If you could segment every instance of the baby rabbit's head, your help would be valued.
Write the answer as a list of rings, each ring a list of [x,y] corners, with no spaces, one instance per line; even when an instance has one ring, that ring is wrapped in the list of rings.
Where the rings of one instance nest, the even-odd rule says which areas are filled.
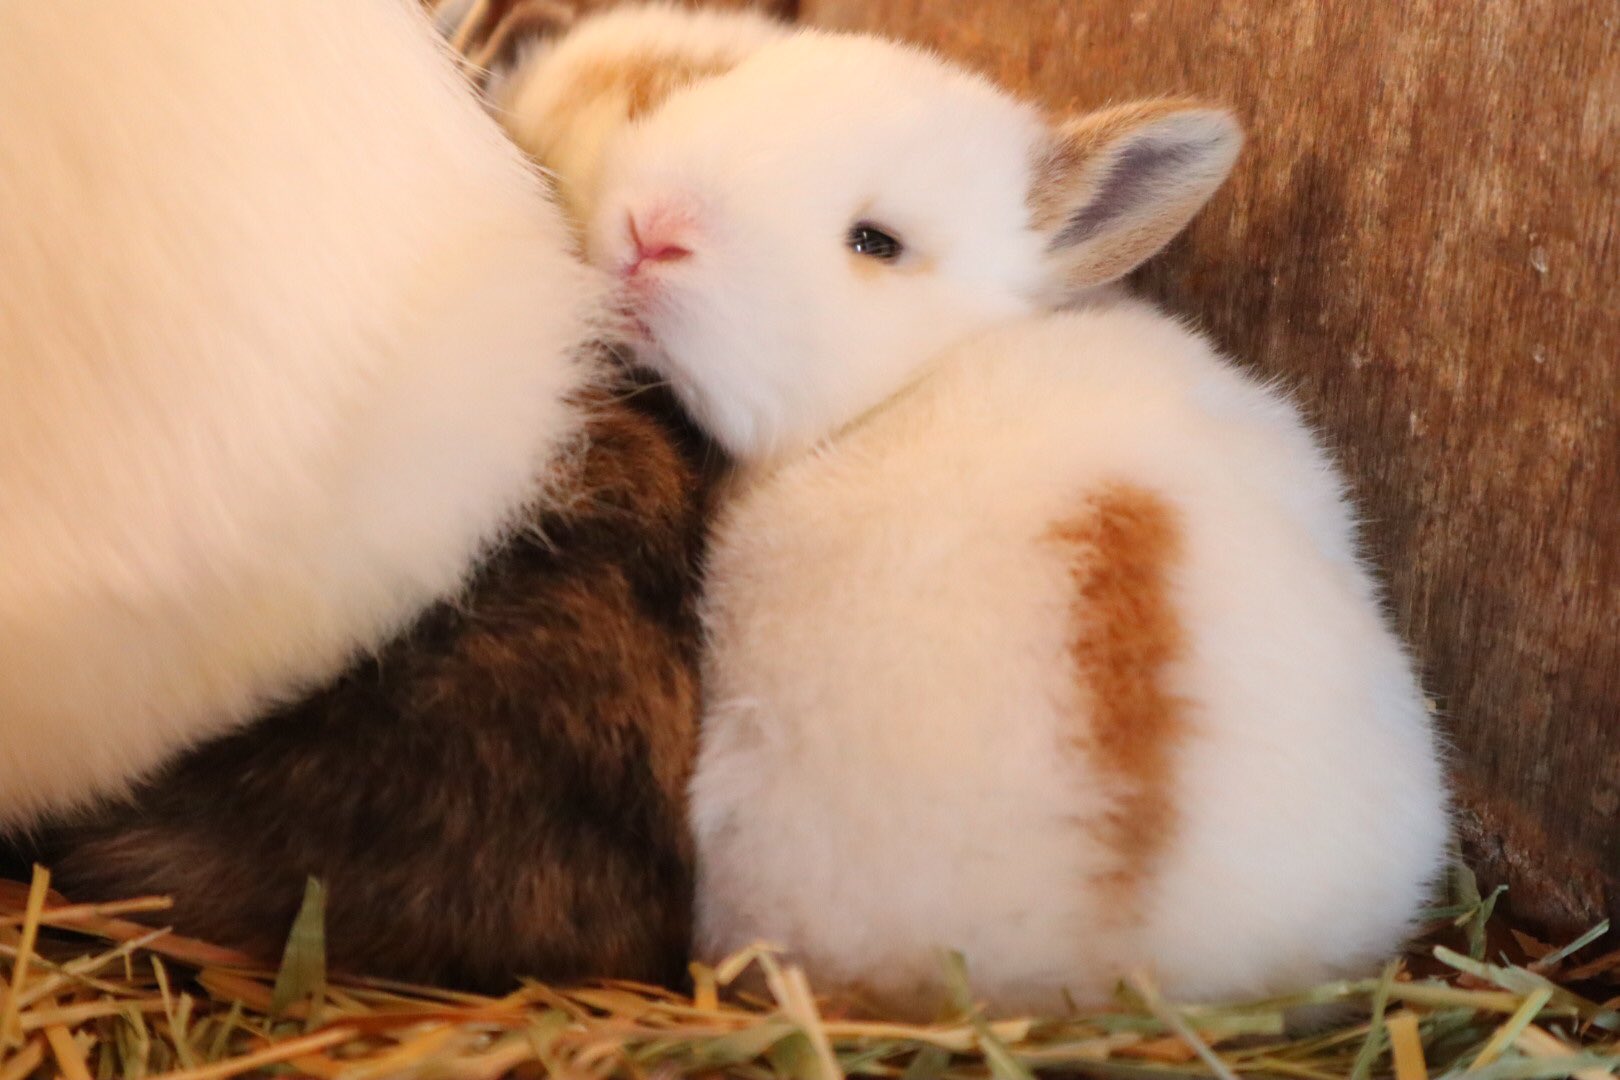
[[[811,443],[850,422],[914,380],[945,347],[999,321],[1066,302],[1131,270],[1180,230],[1226,177],[1238,151],[1240,133],[1228,113],[1183,102],[1144,102],[1082,117],[1053,130],[1037,111],[977,77],[914,49],[866,37],[805,32],[763,47],[731,71],[679,92],[610,147],[586,245],[593,261],[619,274],[650,363],[663,371],[702,424],[735,456],[754,460]]]

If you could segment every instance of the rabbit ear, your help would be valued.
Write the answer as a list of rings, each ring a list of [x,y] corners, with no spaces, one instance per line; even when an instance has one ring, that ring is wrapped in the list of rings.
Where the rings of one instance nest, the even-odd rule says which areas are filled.
[[[1038,162],[1029,198],[1037,231],[1047,234],[1047,255],[1063,294],[1104,283],[1129,272],[1163,247],[1189,222],[1230,173],[1242,141],[1240,129],[1230,112],[1184,100],[1158,100],[1133,103],[1071,119],[1060,126]]]

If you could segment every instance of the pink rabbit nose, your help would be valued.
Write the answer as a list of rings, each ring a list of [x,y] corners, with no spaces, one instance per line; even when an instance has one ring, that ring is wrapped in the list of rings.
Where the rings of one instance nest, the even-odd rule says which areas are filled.
[[[664,208],[659,208],[638,216],[634,213],[627,214],[628,233],[635,252],[633,260],[626,265],[624,272],[626,276],[633,276],[647,263],[678,261],[691,255],[691,250],[677,241],[689,223],[684,216]]]

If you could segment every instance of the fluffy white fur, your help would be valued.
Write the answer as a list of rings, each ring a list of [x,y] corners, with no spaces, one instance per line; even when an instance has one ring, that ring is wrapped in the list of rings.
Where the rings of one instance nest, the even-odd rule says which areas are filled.
[[[1040,237],[1029,228],[1024,193],[1045,129],[1035,111],[1008,100],[983,81],[916,52],[873,39],[802,32],[757,51],[729,74],[678,93],[654,116],[609,146],[587,248],[594,262],[620,269],[631,259],[628,220],[675,208],[690,226],[667,239],[696,245],[693,258],[664,268],[639,298],[642,318],[657,324],[650,359],[667,366],[684,401],[722,444],[738,455],[757,457],[804,446],[878,403],[918,373],[923,360],[977,327],[1025,311],[1045,279]],[[909,244],[907,264],[880,274],[845,248],[845,233],[857,220],[871,220],[901,233]]]
[[[665,75],[687,69],[729,68],[760,46],[788,35],[783,24],[750,11],[683,10],[671,4],[656,3],[611,8],[587,17],[564,36],[536,41],[510,70],[498,74],[488,89],[492,107],[512,138],[555,176],[560,195],[582,221],[597,197],[604,148],[621,132],[637,99],[664,81]]]
[[[9,9],[0,46],[0,459],[0,825],[24,823],[37,812],[119,789],[167,755],[332,672],[459,585],[475,557],[526,500],[580,420],[564,398],[590,376],[578,348],[600,318],[600,278],[568,257],[564,229],[539,180],[464,87],[416,5],[397,0],[241,0],[223,5],[101,4],[76,0]]]
[[[761,937],[789,947],[825,984],[858,986],[896,1008],[927,1011],[935,997],[938,948],[963,949],[976,987],[998,1009],[1061,1008],[1060,990],[1096,1000],[1128,969],[1147,968],[1178,998],[1263,992],[1373,963],[1399,942],[1442,862],[1448,824],[1437,745],[1410,662],[1382,616],[1336,473],[1285,398],[1229,367],[1203,339],[1148,306],[1094,291],[1167,241],[1224,178],[1238,150],[1236,125],[1218,110],[1152,105],[1099,115],[1054,132],[1029,107],[926,55],[873,40],[806,33],[760,49],[729,73],[685,91],[611,147],[590,239],[594,258],[623,274],[652,359],[742,465],[716,529],[708,576],[707,712],[693,799],[700,859],[699,946],[711,958]],[[1187,649],[1167,676],[1189,724],[1173,745],[1171,839],[1133,894],[1103,883],[1123,859],[1104,828],[1121,786],[1088,748],[1096,707],[1068,649],[1086,619],[1072,575],[1081,553],[1053,538],[1097,493],[1123,483],[1171,506],[1181,542],[1168,587]],[[893,265],[851,253],[845,235],[857,221],[878,222],[907,245]],[[628,222],[653,222],[690,256],[638,266]],[[1032,206],[1066,208],[1044,225]]]

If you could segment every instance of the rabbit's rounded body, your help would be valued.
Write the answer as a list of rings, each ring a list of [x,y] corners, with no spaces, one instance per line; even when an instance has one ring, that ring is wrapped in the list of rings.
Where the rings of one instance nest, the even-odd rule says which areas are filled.
[[[855,987],[890,1007],[925,1013],[939,996],[939,949],[964,951],[975,988],[996,1010],[1061,1009],[1064,990],[1092,1002],[1137,967],[1182,999],[1281,990],[1324,974],[1370,967],[1397,947],[1443,862],[1448,818],[1438,751],[1419,684],[1356,553],[1352,519],[1335,472],[1285,399],[1227,367],[1203,340],[1152,308],[1113,297],[1113,283],[1165,245],[1215,193],[1239,156],[1241,130],[1229,112],[1188,100],[1142,100],[1049,124],[1039,109],[928,53],[872,38],[808,30],[759,46],[729,69],[683,87],[604,146],[585,251],[617,278],[642,354],[736,463],[706,564],[705,716],[691,798],[698,857],[698,948],[709,960],[761,938],[786,948],[826,990]]]
[[[0,827],[124,789],[168,757],[318,685],[460,587],[479,555],[540,492],[555,457],[584,421],[569,399],[595,377],[581,347],[599,326],[604,291],[597,277],[568,257],[566,231],[540,180],[463,86],[421,13],[395,0],[322,5],[253,1],[221,6],[28,5],[8,13],[0,60],[0,392]]]
[[[1399,940],[1437,871],[1447,829],[1436,745],[1409,661],[1381,618],[1334,471],[1287,402],[1228,367],[1203,341],[1146,306],[1125,302],[1011,323],[957,346],[918,383],[810,453],[740,476],[716,529],[709,566],[706,730],[692,798],[699,853],[699,946],[710,958],[760,938],[785,944],[828,984],[856,985],[890,1006],[925,1011],[937,999],[940,949],[962,949],[976,990],[1001,1009],[1061,1008],[1061,990],[1096,1001],[1126,972],[1143,968],[1182,999],[1267,991],[1369,964]]]

